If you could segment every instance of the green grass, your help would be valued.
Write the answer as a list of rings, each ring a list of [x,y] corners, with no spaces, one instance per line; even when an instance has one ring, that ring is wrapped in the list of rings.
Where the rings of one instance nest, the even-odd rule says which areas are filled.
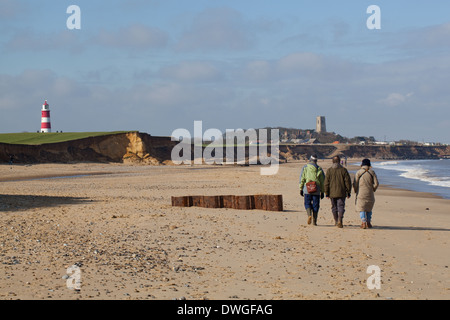
[[[112,132],[81,132],[47,133],[10,133],[0,134],[0,143],[16,144],[29,145],[37,145],[70,141],[75,140],[91,137],[109,135],[132,132],[138,132],[136,131],[116,131]]]

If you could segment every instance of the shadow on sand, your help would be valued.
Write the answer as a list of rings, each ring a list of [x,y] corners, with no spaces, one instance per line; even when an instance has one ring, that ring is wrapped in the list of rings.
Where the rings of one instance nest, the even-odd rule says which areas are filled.
[[[442,228],[429,227],[423,226],[425,227],[405,226],[392,226],[374,225],[373,228],[369,229],[362,229],[362,230],[390,230],[411,231],[450,231],[450,229]],[[361,226],[359,225],[345,225],[344,223],[344,228],[355,229],[361,229]],[[332,225],[324,225],[322,226],[336,228],[336,226]]]
[[[25,210],[36,208],[53,207],[63,205],[68,205],[88,203],[92,203],[92,200],[88,198],[74,197],[43,196],[41,195],[10,195],[0,194],[0,212],[16,211]]]
[[[401,230],[420,231],[450,231],[450,229],[443,228],[425,227],[405,226],[374,226],[373,229],[390,230]]]

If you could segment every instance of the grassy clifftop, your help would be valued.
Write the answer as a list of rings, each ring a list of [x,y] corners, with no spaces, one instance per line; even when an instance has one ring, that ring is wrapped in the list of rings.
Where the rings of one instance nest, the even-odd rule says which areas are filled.
[[[124,133],[133,132],[137,131],[115,131],[113,132],[78,132],[56,133],[10,133],[0,134],[0,143],[16,144],[23,145],[38,145],[71,141],[91,137],[120,134]]]

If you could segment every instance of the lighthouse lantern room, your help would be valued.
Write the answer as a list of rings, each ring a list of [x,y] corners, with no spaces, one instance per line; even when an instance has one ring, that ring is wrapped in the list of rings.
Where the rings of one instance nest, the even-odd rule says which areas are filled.
[[[49,105],[47,102],[47,100],[46,99],[43,105],[42,105],[41,124],[41,132],[44,133],[49,133],[51,132],[51,128],[50,115]]]

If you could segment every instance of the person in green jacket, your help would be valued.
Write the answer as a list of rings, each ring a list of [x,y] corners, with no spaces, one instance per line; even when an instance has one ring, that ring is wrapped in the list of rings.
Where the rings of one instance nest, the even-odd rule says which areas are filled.
[[[320,207],[320,200],[324,198],[324,185],[325,175],[321,167],[317,165],[317,155],[312,155],[308,164],[303,167],[301,173],[299,186],[300,190],[300,194],[304,199],[304,204],[307,214],[308,218],[307,222],[309,225],[313,221],[313,225],[317,225],[317,220],[318,214]],[[315,181],[317,188],[315,192],[308,191],[306,184],[313,181]]]
[[[333,216],[335,221],[335,225],[340,228],[344,227],[343,226],[343,218],[345,211],[345,202],[346,198],[350,198],[352,185],[351,179],[347,169],[343,167],[340,163],[340,156],[335,156],[332,160],[332,166],[327,169],[325,181],[324,186],[324,191],[327,198],[331,199],[332,211]]]

